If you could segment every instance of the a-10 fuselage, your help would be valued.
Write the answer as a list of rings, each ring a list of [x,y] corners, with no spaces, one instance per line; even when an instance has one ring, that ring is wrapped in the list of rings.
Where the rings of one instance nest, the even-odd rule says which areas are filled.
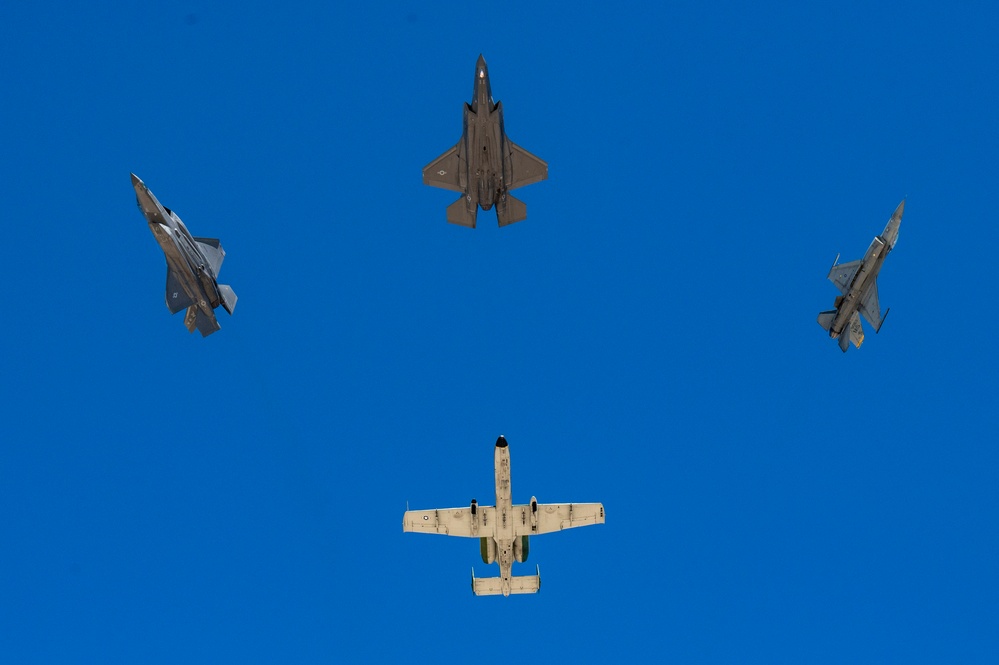
[[[495,447],[494,459],[496,498],[496,519],[494,535],[495,561],[500,565],[500,578],[504,587],[504,595],[509,595],[509,581],[512,575],[512,566],[518,553],[514,549],[518,543],[523,548],[523,541],[516,536],[513,523],[510,459],[509,449],[504,439],[502,444]],[[532,497],[532,502],[537,502]],[[521,559],[525,558],[522,554]]]

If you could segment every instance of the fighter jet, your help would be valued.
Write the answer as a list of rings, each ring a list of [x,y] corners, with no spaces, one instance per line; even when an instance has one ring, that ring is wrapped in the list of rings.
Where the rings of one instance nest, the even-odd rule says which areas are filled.
[[[858,349],[864,341],[863,327],[860,320],[860,314],[879,332],[889,310],[882,316],[879,304],[877,277],[885,259],[896,243],[905,203],[904,199],[894,211],[882,234],[874,238],[863,259],[843,264],[838,264],[838,254],[827,277],[840,289],[841,295],[836,297],[833,310],[821,312],[818,316],[818,322],[834,339],[839,338],[839,346],[845,354],[851,341]]]
[[[458,143],[423,169],[423,180],[425,184],[463,193],[462,197],[447,208],[447,222],[474,228],[476,224],[477,206],[487,211],[495,204],[499,227],[526,219],[526,204],[507,193],[511,190],[547,179],[547,163],[508,140],[504,130],[502,102],[493,103],[487,67],[484,58],[480,55],[476,64],[472,102],[464,104],[463,133]]]
[[[475,595],[501,595],[536,593],[540,587],[540,573],[537,567],[535,576],[512,576],[512,562],[526,562],[529,551],[529,537],[570,528],[604,523],[604,509],[601,503],[563,504],[539,504],[534,496],[527,505],[512,505],[511,493],[510,456],[507,440],[502,435],[496,440],[494,458],[496,497],[496,506],[479,506],[474,498],[468,507],[404,512],[403,532],[422,532],[465,537],[479,537],[482,560],[488,564],[496,562],[500,567],[500,577],[476,578],[472,569],[472,590]]]
[[[137,196],[137,204],[165,255],[167,265],[166,304],[172,314],[186,308],[185,325],[191,333],[196,327],[205,337],[220,329],[213,310],[221,304],[231,316],[238,298],[229,285],[218,284],[217,279],[225,254],[218,239],[212,238],[192,237],[186,226],[174,212],[162,205],[135,174],[131,174],[131,180]]]

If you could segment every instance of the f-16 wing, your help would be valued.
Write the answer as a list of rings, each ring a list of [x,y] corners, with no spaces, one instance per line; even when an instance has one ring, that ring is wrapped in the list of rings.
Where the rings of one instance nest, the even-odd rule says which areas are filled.
[[[532,510],[532,505],[526,505],[514,506],[514,528],[516,535],[537,535],[559,531],[570,528],[599,524],[603,524],[605,520],[603,504],[599,503],[571,503],[569,504],[536,504],[536,510]]]
[[[876,279],[867,290],[860,304],[860,312],[875,329],[879,331],[884,319],[880,311],[877,284]]]
[[[513,143],[509,141],[512,179],[507,188],[511,190],[538,182],[547,178],[548,167],[547,163]]]
[[[408,511],[404,512],[403,532],[420,532],[465,537],[490,537],[494,534],[495,514],[495,508],[488,506],[482,507],[477,505],[474,517],[470,507],[438,509],[419,511]]]
[[[828,275],[828,279],[834,283],[844,296],[848,292],[859,269],[863,263],[863,259],[846,263],[833,265]]]
[[[464,191],[460,184],[459,176],[461,165],[461,159],[459,153],[460,143],[451,148],[423,169],[423,180],[424,184],[454,191],[462,192]]]

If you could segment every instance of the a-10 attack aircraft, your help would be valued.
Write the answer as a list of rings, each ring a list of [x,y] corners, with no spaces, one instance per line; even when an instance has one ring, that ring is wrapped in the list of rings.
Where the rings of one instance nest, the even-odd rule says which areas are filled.
[[[512,505],[511,493],[510,455],[507,440],[502,435],[496,441],[494,457],[495,463],[496,506],[479,506],[474,498],[469,507],[404,512],[403,532],[422,532],[465,537],[479,538],[482,561],[488,564],[496,562],[500,567],[500,576],[492,578],[476,578],[472,570],[472,590],[475,595],[501,595],[536,593],[540,587],[540,573],[538,567],[534,576],[512,576],[512,566],[515,561],[523,563],[527,560],[529,551],[529,537],[570,528],[604,523],[604,507],[599,503],[565,504],[539,504],[534,496],[527,505]]]
[[[493,103],[485,59],[480,55],[476,64],[472,103],[464,105],[463,122],[463,133],[458,143],[423,169],[423,180],[425,184],[462,193],[462,197],[447,208],[447,222],[474,228],[476,224],[477,206],[487,211],[495,204],[499,227],[526,219],[526,205],[509,194],[511,190],[547,179],[547,163],[509,141],[504,130],[502,102]]]
[[[167,263],[166,304],[170,312],[174,314],[186,308],[185,325],[191,333],[196,327],[204,337],[220,329],[213,310],[221,305],[232,315],[237,297],[229,285],[218,284],[217,279],[225,254],[218,239],[193,237],[179,217],[171,210],[163,206],[135,174],[131,174],[131,180],[137,196],[137,205],[145,217],[153,234],[164,253]]]
[[[880,309],[877,284],[877,277],[885,259],[896,243],[905,203],[904,199],[895,210],[881,235],[874,238],[863,259],[838,265],[838,254],[827,277],[840,289],[841,295],[834,300],[834,310],[821,312],[818,316],[818,323],[829,332],[830,337],[839,339],[839,347],[845,354],[851,341],[858,349],[864,341],[864,334],[859,314],[862,314],[878,333],[889,310],[882,316]]]

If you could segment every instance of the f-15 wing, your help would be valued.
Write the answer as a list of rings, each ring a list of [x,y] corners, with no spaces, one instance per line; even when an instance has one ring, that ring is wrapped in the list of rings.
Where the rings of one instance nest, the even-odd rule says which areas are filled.
[[[536,504],[513,506],[514,516],[514,528],[516,535],[537,535],[559,531],[570,528],[599,524],[603,524],[605,520],[603,504],[599,503],[572,503],[568,504]],[[532,505],[536,506],[536,510],[532,510]]]
[[[420,532],[465,537],[490,537],[494,535],[495,513],[495,508],[490,506],[481,507],[477,506],[475,515],[473,515],[470,507],[438,509],[421,511],[408,511],[404,512],[403,532]]]
[[[459,175],[462,162],[459,152],[460,143],[451,148],[423,169],[423,180],[424,184],[460,192],[464,191],[460,184]]]

